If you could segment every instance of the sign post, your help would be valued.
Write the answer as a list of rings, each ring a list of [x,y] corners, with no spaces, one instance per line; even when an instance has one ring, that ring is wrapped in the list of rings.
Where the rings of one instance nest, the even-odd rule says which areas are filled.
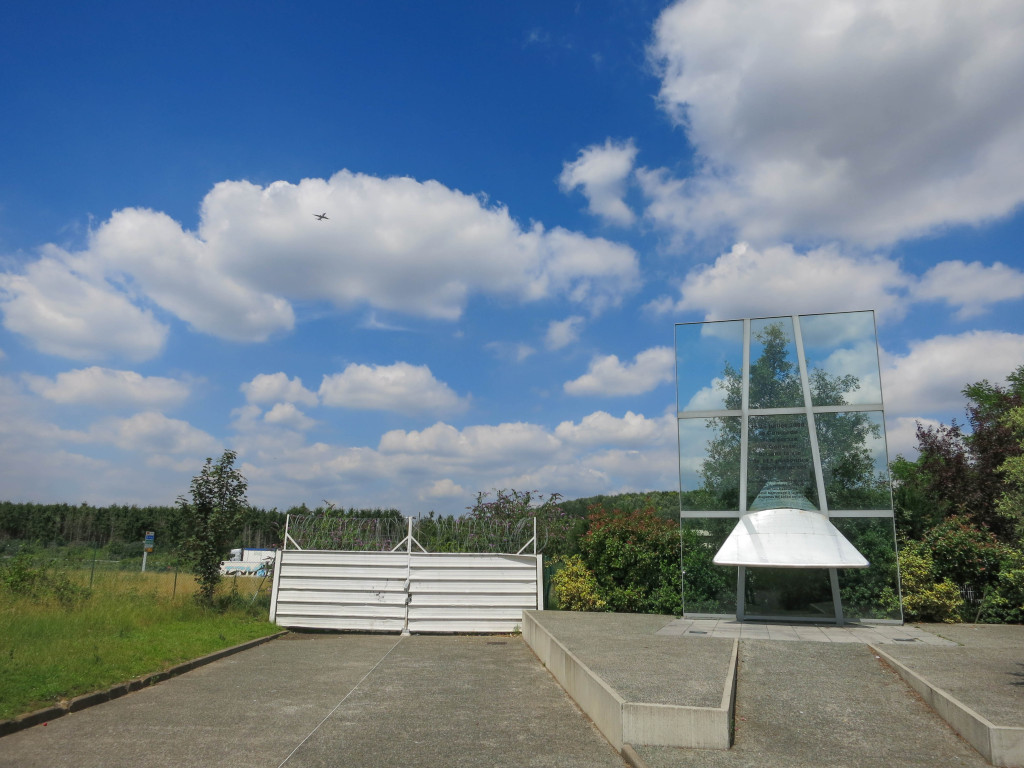
[[[147,554],[153,551],[155,534],[151,531],[147,531],[145,534],[142,567],[142,572],[145,572],[146,568]]]

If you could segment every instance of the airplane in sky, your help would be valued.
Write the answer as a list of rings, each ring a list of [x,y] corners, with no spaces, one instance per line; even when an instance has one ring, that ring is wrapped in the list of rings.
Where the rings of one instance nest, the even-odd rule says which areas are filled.
[[[318,220],[322,221],[323,220],[329,220],[329,219],[325,211],[324,213],[316,214],[311,214]]]

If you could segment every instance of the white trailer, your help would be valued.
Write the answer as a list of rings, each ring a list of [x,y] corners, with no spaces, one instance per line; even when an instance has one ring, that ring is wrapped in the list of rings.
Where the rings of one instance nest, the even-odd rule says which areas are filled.
[[[270,572],[274,561],[276,549],[243,548],[236,548],[231,550],[229,560],[221,562],[221,575],[235,575],[264,576]]]

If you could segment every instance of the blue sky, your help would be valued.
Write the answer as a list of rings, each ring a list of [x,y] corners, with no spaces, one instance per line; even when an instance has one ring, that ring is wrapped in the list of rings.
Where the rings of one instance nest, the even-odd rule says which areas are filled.
[[[171,504],[209,456],[236,449],[253,504],[283,508],[300,502],[461,512],[480,490],[511,487],[578,496],[678,486],[672,325],[709,319],[875,309],[891,455],[913,451],[915,425],[963,417],[962,387],[983,378],[998,382],[1024,361],[1024,44],[1024,6],[1015,0],[948,2],[689,0],[683,3],[310,3],[295,11],[274,3],[183,3],[162,10],[131,4],[34,3],[7,11],[0,32],[0,484],[0,499]]]

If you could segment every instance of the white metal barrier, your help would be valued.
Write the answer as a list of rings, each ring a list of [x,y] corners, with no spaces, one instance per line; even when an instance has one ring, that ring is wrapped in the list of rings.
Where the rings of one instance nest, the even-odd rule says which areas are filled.
[[[404,550],[387,552],[308,550],[290,549],[277,552],[269,620],[289,628],[414,632],[500,633],[522,628],[522,610],[543,609],[542,554],[433,553],[414,551],[410,524],[410,536],[399,545]]]

